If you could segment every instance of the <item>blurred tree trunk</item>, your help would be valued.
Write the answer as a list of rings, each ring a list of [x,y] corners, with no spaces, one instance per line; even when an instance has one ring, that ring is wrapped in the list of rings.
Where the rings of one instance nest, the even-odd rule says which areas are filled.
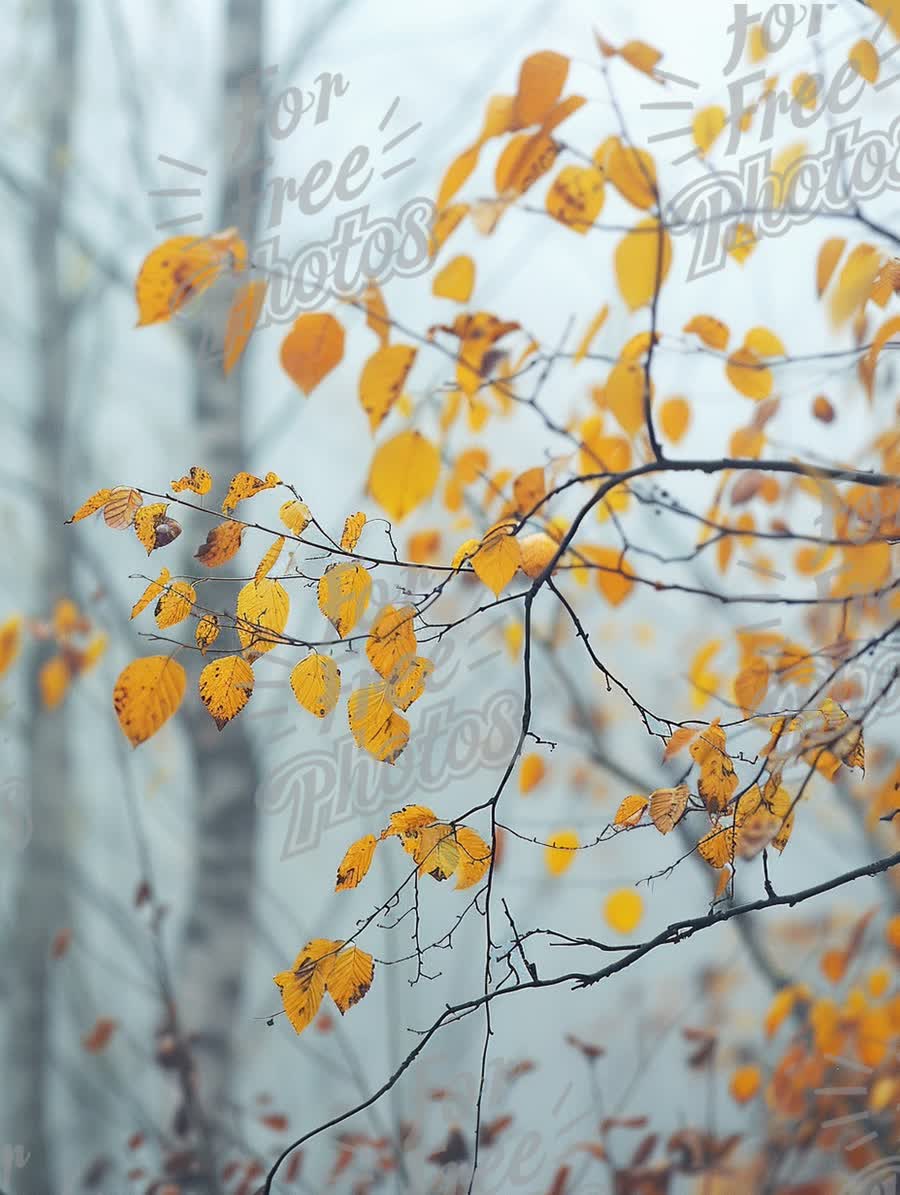
[[[69,764],[64,706],[50,712],[42,707],[36,681],[39,667],[53,650],[43,644],[31,659],[32,693],[28,731],[29,787],[33,830],[30,845],[22,856],[13,899],[14,921],[5,970],[9,1038],[3,1102],[9,1110],[4,1141],[23,1145],[30,1158],[13,1177],[14,1189],[22,1195],[46,1195],[57,1188],[53,1175],[52,1134],[48,1119],[48,1082],[54,1002],[49,953],[52,937],[71,917],[65,837]],[[35,491],[41,504],[42,526],[36,564],[36,600],[44,611],[51,609],[55,597],[72,593],[72,563],[64,521],[68,514],[62,480],[66,476],[65,427],[71,366],[71,309],[61,286],[59,229],[64,205],[73,108],[76,94],[77,14],[74,0],[52,0],[49,7],[54,64],[45,72],[46,90],[35,102],[45,114],[41,165],[45,186],[35,198],[29,243],[35,283],[36,351],[34,378]]]
[[[194,801],[195,859],[182,970],[182,1010],[185,1029],[197,1035],[195,1051],[201,1100],[210,1115],[221,1113],[230,1086],[240,1024],[242,981],[251,932],[255,869],[258,774],[245,719],[237,719],[221,733],[198,700],[190,703],[196,786]],[[207,343],[221,344],[225,317],[224,307],[214,301],[193,333],[194,411],[196,421],[195,462],[210,470],[220,499],[232,475],[249,465],[244,458],[243,413],[246,407],[245,374],[240,364],[225,378],[221,363],[204,351]],[[226,59],[222,139],[225,162],[223,195],[211,232],[238,223],[243,237],[252,245],[258,204],[255,199],[237,209],[242,180],[252,176],[253,164],[261,160],[265,146],[262,126],[246,158],[234,162],[232,154],[240,124],[242,79],[261,78],[264,5],[261,0],[227,0],[224,43]],[[201,602],[211,608],[234,611],[235,588],[212,580],[201,588]],[[203,662],[198,656],[194,664],[195,675]]]

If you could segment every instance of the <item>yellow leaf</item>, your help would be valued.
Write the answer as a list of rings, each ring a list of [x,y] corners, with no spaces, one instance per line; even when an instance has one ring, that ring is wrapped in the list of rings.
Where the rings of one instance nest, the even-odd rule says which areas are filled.
[[[423,694],[426,680],[434,669],[434,663],[427,658],[417,656],[400,660],[388,678],[388,696],[393,705],[404,711]]]
[[[632,40],[623,45],[618,52],[620,57],[635,69],[649,76],[654,78],[654,70],[663,55],[653,47],[642,41]]]
[[[802,161],[807,152],[806,144],[799,142],[789,145],[775,157],[769,176],[773,182],[774,202],[775,206],[784,206],[787,202],[791,195],[792,184],[797,175],[797,167]]]
[[[552,218],[582,235],[586,235],[603,209],[605,197],[605,182],[603,172],[593,167],[569,165],[562,169],[548,190],[545,202],[546,209]]]
[[[341,683],[341,673],[335,661],[330,657],[313,651],[293,668],[290,677],[291,687],[297,701],[304,709],[320,718],[326,717],[335,707],[339,698]]]
[[[206,665],[200,673],[199,690],[201,699],[220,730],[239,713],[243,710],[253,692],[255,677],[251,665],[239,655],[223,657]]]
[[[627,361],[620,361],[613,368],[608,377],[605,388],[605,400],[607,406],[627,434],[632,437],[636,436],[644,424],[644,401],[645,381],[644,370],[638,363]]]
[[[634,889],[621,889],[611,893],[607,898],[604,905],[604,917],[610,928],[621,935],[626,935],[632,933],[640,923],[643,917],[644,905],[641,895]]]
[[[382,682],[353,691],[348,701],[348,716],[351,732],[358,746],[380,761],[393,764],[407,745],[409,738],[409,722],[393,708],[389,699],[387,682]]]
[[[512,533],[513,524],[498,524],[486,533],[477,552],[473,556],[471,562],[473,568],[480,581],[497,596],[512,579],[521,563],[521,549],[518,541]]]
[[[371,575],[362,565],[347,562],[334,564],[328,567],[318,583],[318,602],[320,611],[332,624],[340,637],[344,638],[351,632],[367,609],[371,592]]]
[[[707,107],[699,111],[694,117],[692,126],[694,142],[704,157],[727,125],[727,113],[721,106],[716,105]]]
[[[334,956],[342,943],[321,939],[309,941],[296,959],[291,970],[282,972],[274,977],[274,981],[281,991],[284,1011],[298,1035],[309,1025],[317,1013],[325,991],[325,978]]]
[[[113,692],[113,706],[122,730],[134,747],[152,737],[178,709],[183,699],[186,683],[186,672],[180,663],[165,656],[152,656],[135,660],[124,668],[116,681]]]
[[[880,74],[880,58],[874,45],[866,39],[861,39],[849,50],[848,59],[860,76],[873,85],[877,82]]]
[[[230,560],[240,548],[244,529],[243,524],[233,521],[223,521],[209,531],[205,543],[198,548],[195,557],[204,567],[213,568],[218,567]]]
[[[195,639],[201,653],[204,658],[208,648],[217,640],[219,633],[218,617],[214,614],[207,614],[198,620],[195,632]]]
[[[308,507],[305,503],[299,500],[289,500],[282,505],[279,510],[279,516],[284,525],[295,535],[301,535],[310,522],[312,517]]]
[[[734,832],[732,828],[716,826],[699,841],[697,847],[699,855],[715,870],[720,871],[732,862],[734,853]]]
[[[400,836],[425,826],[432,825],[438,820],[436,814],[429,808],[416,804],[405,806],[400,810],[392,813],[387,827],[380,836],[382,840],[392,836]]]
[[[156,621],[161,630],[178,624],[189,616],[196,601],[196,592],[193,586],[183,581],[176,581],[161,594],[156,603],[155,612]]]
[[[388,605],[382,609],[372,626],[366,645],[366,654],[375,671],[385,679],[389,678],[399,664],[416,655],[417,643],[413,623],[416,612],[412,606],[395,607]]]
[[[655,162],[649,153],[641,149],[623,145],[618,137],[611,137],[598,148],[593,155],[594,163],[606,176],[627,202],[642,210],[649,210],[658,199],[657,176]]]
[[[110,491],[110,495],[103,507],[104,520],[108,526],[114,529],[124,529],[130,526],[134,522],[135,513],[142,504],[143,500],[141,494],[131,487],[119,486]]]
[[[615,252],[614,262],[617,282],[620,293],[630,309],[634,311],[651,302],[664,283],[671,267],[672,255],[670,234],[654,219],[648,219],[637,225],[619,244]]]
[[[436,204],[438,210],[443,210],[449,204],[477,167],[480,154],[480,145],[476,144],[461,152],[453,161],[447,169],[444,175],[437,195]]]
[[[629,828],[636,826],[641,820],[644,812],[648,805],[648,799],[638,794],[632,794],[624,798],[620,804],[614,818],[613,825]]]
[[[541,575],[555,557],[559,549],[557,542],[544,532],[539,532],[521,538],[520,542],[521,562],[520,566],[525,575],[532,579]]]
[[[299,316],[281,346],[280,359],[282,367],[307,397],[341,361],[344,354],[344,329],[335,317],[324,313],[307,313]]]
[[[66,522],[73,523],[88,517],[103,508],[113,495],[113,489],[105,488],[98,491],[82,503],[74,513]]]
[[[895,38],[900,39],[900,12],[893,0],[870,0],[869,7],[880,17],[887,23]]]
[[[553,876],[560,876],[570,868],[575,858],[575,853],[579,846],[579,841],[577,833],[571,830],[562,830],[553,834],[549,840],[544,853],[545,865],[549,873]]]
[[[729,327],[718,319],[709,315],[699,315],[692,318],[683,328],[684,333],[695,333],[707,346],[720,351],[727,348],[730,335]]]
[[[698,650],[693,659],[689,676],[692,687],[692,704],[698,709],[703,707],[718,688],[721,679],[719,675],[710,671],[708,666],[711,660],[721,648],[722,644],[720,640],[712,640]]]
[[[150,582],[139,599],[131,609],[130,619],[137,617],[150,603],[154,599],[164,591],[170,579],[170,571],[163,567],[156,581]]]
[[[50,711],[56,709],[62,702],[68,689],[71,679],[71,673],[64,655],[57,654],[46,660],[39,669],[38,676],[38,686],[43,706]]]
[[[751,349],[743,347],[734,352],[727,361],[725,371],[730,382],[741,394],[756,401],[767,399],[773,390],[774,380],[771,372]]]
[[[238,503],[262,491],[276,487],[281,484],[281,480],[275,473],[270,471],[266,474],[265,478],[261,478],[247,472],[239,472],[231,480],[228,491],[222,505],[222,512],[228,514],[232,512]]]
[[[820,299],[829,284],[847,243],[846,238],[832,238],[825,241],[820,249],[817,261],[817,270],[816,277],[817,295]]]
[[[517,91],[513,108],[513,119],[516,126],[520,128],[543,122],[549,114],[560,97],[567,78],[569,67],[569,58],[552,51],[541,51],[528,56],[523,62],[520,71]]]
[[[491,861],[491,849],[478,833],[465,825],[456,827],[455,836],[458,849],[459,862],[456,870],[457,878],[456,890],[462,890],[472,887],[482,879],[489,869]]]
[[[617,607],[629,596],[634,587],[633,574],[629,564],[622,557],[622,553],[619,549],[586,547],[578,551],[598,567],[594,570],[597,588],[611,606]]]
[[[370,988],[373,979],[374,963],[373,957],[355,945],[349,945],[334,956],[326,974],[326,989],[334,1001],[342,1015],[351,1007],[366,995]]]
[[[544,468],[539,466],[530,469],[518,475],[513,482],[513,495],[517,512],[521,515],[527,515],[532,513],[544,499],[546,495],[546,485]]]
[[[429,875],[439,882],[447,879],[456,872],[460,862],[460,850],[453,827],[445,823],[440,823],[412,830],[402,835],[401,840],[404,849],[412,856],[418,867],[418,875]]]
[[[748,1065],[736,1069],[732,1074],[729,1084],[729,1090],[732,1097],[738,1104],[744,1104],[755,1098],[761,1088],[761,1076],[758,1066]]]
[[[397,344],[382,347],[369,357],[362,369],[359,381],[359,396],[361,404],[368,417],[371,431],[376,431],[402,392],[417,355],[417,349],[413,346]]]
[[[523,195],[544,175],[552,168],[559,152],[559,146],[543,127],[533,134],[521,133],[510,139],[500,156],[495,167],[495,186],[501,201],[481,210],[484,219],[483,233],[492,231],[509,201]]]
[[[4,675],[10,668],[18,656],[21,646],[22,638],[21,633],[22,617],[15,614],[0,624],[0,676]]]
[[[373,460],[368,481],[368,491],[391,518],[399,522],[430,497],[436,486],[440,470],[440,456],[436,447],[417,430],[411,429],[400,433],[380,446]]]
[[[540,784],[546,773],[546,768],[542,756],[536,753],[530,753],[523,756],[519,772],[519,787],[521,795],[526,795]]]
[[[278,560],[285,543],[285,536],[279,536],[271,545],[262,558],[254,574],[254,581],[259,582],[265,578],[274,566]]]
[[[166,546],[181,534],[181,527],[177,522],[167,516],[168,505],[164,502],[140,506],[135,512],[133,525],[136,536],[149,555],[154,550]]]
[[[257,655],[270,651],[279,641],[288,619],[290,607],[289,597],[285,589],[278,581],[267,577],[259,581],[251,581],[242,588],[238,596],[236,607],[238,637],[244,650],[251,649]]]
[[[247,258],[246,246],[233,228],[222,233],[204,237],[187,235],[170,238],[154,249],[144,260],[136,279],[136,296],[139,316],[138,327],[168,320],[189,301],[209,288],[223,271],[243,268]]]
[[[698,786],[699,795],[704,801],[709,812],[714,815],[724,811],[738,786],[738,780],[731,757],[723,749],[710,751],[701,765],[701,770]]]
[[[743,347],[750,350],[760,358],[773,357],[783,357],[787,355],[785,347],[780,338],[770,330],[764,327],[754,327],[748,331],[744,339]]]
[[[806,72],[802,72],[793,79],[791,87],[791,94],[800,107],[809,110],[815,110],[819,99],[818,88],[815,78]]]
[[[227,318],[223,346],[224,350],[223,363],[224,374],[228,375],[241,357],[254,330],[265,300],[267,285],[266,280],[251,280],[241,284],[232,299]]]
[[[764,701],[769,686],[770,670],[768,663],[763,657],[755,656],[738,674],[734,683],[735,697],[746,718],[757,711]]]
[[[337,871],[335,891],[349,890],[357,887],[369,870],[377,843],[376,838],[371,834],[367,834],[349,846]]]
[[[663,758],[664,762],[675,756],[696,737],[698,731],[691,727],[681,727],[673,733],[666,743],[664,754]]]
[[[453,204],[439,211],[432,227],[429,250],[432,257],[436,256],[439,250],[469,212],[469,205],[463,203]]]
[[[476,268],[473,259],[468,255],[458,255],[449,261],[435,277],[432,286],[432,295],[463,303],[468,302],[474,289]]]
[[[691,412],[689,403],[684,398],[676,397],[663,402],[659,414],[659,422],[664,436],[674,443],[679,443],[686,433],[690,422]]]
[[[473,538],[463,542],[457,550],[452,559],[451,566],[454,569],[460,569],[465,564],[471,564],[471,559],[479,549],[481,545],[481,541]]]
[[[608,303],[604,305],[593,318],[587,328],[574,356],[574,364],[577,364],[584,359],[588,352],[593,339],[603,326],[608,318],[609,310]]]
[[[652,793],[649,800],[649,817],[659,832],[664,835],[670,833],[681,818],[686,808],[689,792],[688,786],[683,784],[673,788],[661,788]]]
[[[883,255],[881,251],[871,245],[863,243],[852,250],[841,272],[837,285],[832,294],[830,304],[830,316],[833,327],[839,328],[858,313],[864,306],[869,297],[872,285],[882,265]]]
[[[753,252],[758,244],[758,239],[752,227],[746,223],[738,222],[726,233],[725,244],[727,252],[739,265],[743,265]]]
[[[202,496],[208,494],[212,486],[212,477],[206,469],[198,466],[192,466],[187,474],[171,482],[171,489],[174,494],[188,490]]]
[[[339,546],[345,551],[354,551],[366,522],[366,515],[362,512],[358,512],[346,518]]]

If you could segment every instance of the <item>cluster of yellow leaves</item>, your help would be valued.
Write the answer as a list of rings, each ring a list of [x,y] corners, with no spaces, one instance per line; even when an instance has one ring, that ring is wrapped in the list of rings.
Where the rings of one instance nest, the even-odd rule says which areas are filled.
[[[613,825],[623,830],[629,830],[641,824],[645,811],[659,832],[665,835],[672,831],[685,812],[690,794],[688,786],[684,784],[671,788],[662,788],[654,791],[648,798],[638,794],[632,794],[624,798],[619,807],[614,818]]]
[[[771,720],[771,736],[762,753],[766,758],[770,767],[782,769],[789,763],[801,759],[829,780],[833,780],[842,764],[851,770],[858,768],[865,772],[865,747],[862,726],[829,696],[815,711],[807,711],[791,719],[781,717]]]
[[[336,891],[355,888],[367,874],[378,842],[396,836],[416,864],[418,876],[428,875],[440,882],[456,875],[456,889],[467,889],[479,882],[487,872],[491,862],[491,849],[478,833],[465,825],[456,825],[441,821],[433,811],[423,806],[410,805],[392,814],[388,824],[377,839],[371,833],[351,844],[337,870]]]
[[[786,356],[786,350],[781,340],[773,332],[763,327],[754,327],[746,333],[742,346],[730,355],[725,365],[725,372],[728,379],[739,393],[758,402],[769,398],[774,387],[774,378],[771,370],[765,362],[769,359]]]
[[[390,605],[383,608],[374,622],[366,642],[366,653],[370,663],[381,679],[372,684],[353,691],[348,700],[349,725],[356,744],[380,761],[394,763],[409,741],[410,724],[402,714],[423,694],[427,678],[433,670],[433,662],[417,654],[417,642],[413,627],[415,611],[411,606],[396,608]]]
[[[181,534],[182,528],[175,520],[167,516],[167,503],[157,503],[144,506],[142,494],[132,487],[121,486],[99,490],[84,502],[66,522],[74,523],[101,511],[107,526],[116,529],[133,528],[138,539],[146,549],[148,555],[154,550],[168,545]]]
[[[40,664],[37,674],[37,686],[43,706],[49,710],[55,709],[62,703],[74,679],[92,669],[104,654],[107,643],[107,635],[96,631],[92,622],[71,598],[61,598],[55,603],[49,621],[28,621],[28,628],[36,640],[53,644],[56,650]],[[9,670],[18,656],[21,649],[24,620],[19,616],[12,616],[0,625],[0,677]]]
[[[247,246],[233,227],[222,232],[203,237],[181,236],[170,238],[150,252],[142,264],[136,280],[136,296],[138,308],[138,327],[167,321],[225,274],[242,274],[248,267]],[[242,355],[256,326],[267,293],[267,282],[252,278],[239,282],[235,288],[227,314],[223,340],[223,368],[226,375],[230,373]]]
[[[285,1013],[298,1035],[308,1026],[318,1011],[325,993],[329,994],[342,1015],[366,995],[371,986],[374,972],[374,961],[372,956],[354,944],[315,938],[307,943],[295,960],[291,969],[275,975],[273,980],[280,990]]]

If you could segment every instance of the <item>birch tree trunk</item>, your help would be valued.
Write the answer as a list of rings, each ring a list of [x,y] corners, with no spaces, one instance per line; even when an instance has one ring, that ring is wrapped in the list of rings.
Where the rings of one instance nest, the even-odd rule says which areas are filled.
[[[44,1195],[59,1188],[54,1176],[51,1127],[48,1121],[49,1067],[54,1003],[48,953],[54,933],[68,922],[70,905],[65,833],[69,776],[65,705],[52,712],[43,708],[33,679],[28,730],[28,779],[32,824],[31,843],[22,854],[14,891],[12,937],[4,969],[8,1034],[3,1102],[9,1110],[3,1141],[22,1147],[29,1160],[13,1176],[14,1189],[21,1195]],[[36,490],[41,507],[42,530],[36,565],[36,600],[48,611],[56,597],[72,593],[72,563],[64,523],[68,513],[61,483],[65,475],[65,428],[71,360],[71,309],[61,287],[59,230],[65,198],[67,162],[76,89],[77,15],[74,0],[50,0],[51,40],[55,62],[46,70],[47,88],[40,100],[45,106],[42,172],[46,184],[35,199],[29,240],[35,284],[36,359],[34,369],[34,419]],[[29,661],[32,679],[50,650],[42,644]]]
[[[221,1112],[231,1084],[234,1059],[242,1027],[240,1017],[243,975],[252,925],[257,829],[255,796],[259,778],[245,719],[237,719],[221,733],[198,700],[190,703],[190,727],[195,753],[194,817],[195,857],[182,967],[181,1000],[184,1027],[194,1035],[200,1099],[209,1114]],[[246,465],[242,417],[245,406],[245,375],[240,364],[225,378],[220,360],[210,360],[203,343],[208,332],[220,345],[225,316],[223,306],[207,311],[206,326],[195,329],[192,346],[194,375],[193,391],[196,426],[196,462],[211,470],[220,499],[231,477]],[[228,0],[226,7],[223,152],[230,154],[239,124],[241,82],[262,71],[262,32],[264,12],[263,0]],[[226,160],[222,201],[213,222],[216,230],[236,223],[250,246],[253,242],[257,203],[251,200],[239,213],[235,205],[242,183],[264,152],[262,127],[245,161]],[[221,610],[234,608],[235,589],[212,581],[201,588],[204,605]],[[195,678],[202,661],[194,661]]]

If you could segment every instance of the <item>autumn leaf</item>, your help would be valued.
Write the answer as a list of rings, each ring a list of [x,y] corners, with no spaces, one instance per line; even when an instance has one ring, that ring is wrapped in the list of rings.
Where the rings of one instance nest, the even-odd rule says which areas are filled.
[[[605,175],[594,167],[569,165],[562,168],[547,193],[545,203],[548,214],[554,219],[582,235],[587,235],[603,209],[605,197]]]
[[[491,849],[476,831],[465,825],[460,825],[455,828],[455,836],[458,848],[457,883],[455,887],[459,890],[467,889],[478,883],[486,875],[491,863]]]
[[[434,811],[421,805],[412,804],[392,813],[389,820],[389,824],[380,836],[382,840],[392,836],[399,836],[428,825],[435,823],[438,819]]]
[[[82,503],[66,522],[70,524],[86,518],[102,509],[110,499],[113,493],[113,489],[103,488],[92,495]]]
[[[238,637],[244,650],[251,649],[257,654],[268,652],[278,643],[287,623],[290,609],[290,601],[286,590],[278,581],[267,577],[247,583],[239,592],[236,607]]]
[[[415,656],[417,645],[413,624],[416,612],[412,606],[395,607],[388,605],[382,609],[373,624],[366,642],[366,654],[375,671],[384,678],[390,677],[399,664]]]
[[[118,1022],[114,1019],[106,1017],[99,1017],[90,1031],[82,1040],[82,1047],[87,1053],[97,1054],[106,1049],[113,1037],[118,1027]]]
[[[648,805],[647,798],[637,794],[632,794],[624,798],[620,804],[613,821],[614,826],[629,829],[639,824]]]
[[[22,639],[21,632],[23,619],[19,615],[14,615],[0,624],[0,676],[4,675],[10,668],[15,661],[20,651]]]
[[[361,404],[368,417],[371,431],[375,432],[401,395],[417,355],[417,349],[413,346],[398,344],[380,347],[366,362],[359,377],[359,396]]]
[[[133,525],[136,536],[149,555],[153,551],[168,545],[182,533],[182,528],[176,521],[167,515],[168,506],[165,502],[141,506],[135,511]]]
[[[473,292],[475,281],[475,263],[469,255],[459,255],[450,260],[436,275],[432,284],[432,292],[435,297],[440,297],[463,303],[468,302]]]
[[[371,591],[371,574],[360,564],[339,562],[328,567],[318,583],[318,602],[320,611],[330,621],[341,638],[350,634],[368,607]]]
[[[357,887],[369,870],[377,842],[374,835],[368,834],[351,844],[347,850],[337,871],[337,877],[335,891],[341,891]]]
[[[187,473],[179,479],[171,481],[171,489],[173,493],[179,493],[188,490],[203,496],[210,492],[212,485],[212,477],[207,470],[199,466],[192,466]]]
[[[274,977],[274,981],[281,991],[284,1010],[296,1032],[301,1033],[316,1015],[325,992],[326,977],[333,958],[342,943],[321,939],[315,939],[307,943],[295,960],[291,970],[280,973]]]
[[[577,832],[570,830],[562,830],[553,834],[549,839],[544,851],[545,865],[551,876],[558,877],[568,870],[573,864],[579,843]]]
[[[258,583],[267,577],[268,574],[277,562],[283,549],[285,542],[285,536],[279,536],[270,546],[262,557],[254,575],[254,581]]]
[[[178,581],[171,584],[158,598],[155,609],[155,615],[158,627],[164,629],[178,624],[189,616],[196,601],[196,592],[193,586],[183,581]]]
[[[181,664],[167,656],[152,656],[135,660],[124,668],[116,681],[113,692],[113,706],[122,731],[134,747],[153,736],[177,710],[182,702],[186,685],[186,674]]]
[[[276,473],[269,471],[263,479],[247,472],[239,472],[231,480],[228,491],[222,505],[222,513],[230,514],[240,502],[249,498],[262,491],[276,487],[282,483]]]
[[[214,614],[207,614],[198,620],[195,632],[195,641],[201,652],[201,656],[205,656],[207,649],[217,640],[219,633],[219,626],[218,617]]]
[[[568,74],[569,58],[552,51],[541,51],[528,56],[523,62],[520,71],[517,91],[513,108],[513,119],[515,126],[521,128],[543,122],[559,99]]]
[[[325,313],[307,313],[299,316],[281,346],[280,358],[283,369],[307,397],[341,361],[344,354],[344,329],[335,317]]]
[[[285,526],[295,535],[300,536],[311,521],[312,517],[308,506],[300,500],[289,500],[282,505],[279,510],[279,517]]]
[[[363,512],[358,512],[346,518],[340,542],[341,550],[352,552],[356,547],[363,529],[367,521],[366,516]]]
[[[209,288],[224,270],[244,268],[247,257],[246,245],[237,235],[236,229],[229,229],[222,233],[200,238],[186,235],[171,238],[155,248],[144,260],[136,279],[136,296],[139,314],[138,326],[145,326],[168,320],[188,302]]]
[[[374,964],[372,956],[354,945],[349,945],[336,954],[333,958],[326,974],[326,988],[342,1015],[369,992],[373,978]]]
[[[522,795],[526,795],[540,784],[546,773],[546,766],[542,756],[533,752],[523,755],[519,770],[519,790]]]
[[[485,586],[497,596],[513,578],[521,563],[521,548],[514,534],[515,524],[509,523],[501,523],[496,525],[485,534],[477,551],[472,557],[471,564],[476,574]]]
[[[643,917],[644,903],[640,894],[634,889],[620,889],[609,894],[604,904],[604,917],[610,928],[620,935],[630,934],[636,929]]]
[[[630,309],[635,311],[651,302],[667,278],[672,260],[671,239],[669,233],[654,219],[648,219],[637,225],[619,244],[615,252],[614,261],[616,277],[620,293]]]
[[[404,712],[423,694],[427,677],[435,670],[432,660],[418,656],[412,656],[400,660],[388,676],[388,697],[392,704]]]
[[[114,529],[125,529],[131,526],[134,521],[135,513],[142,504],[143,498],[137,490],[126,486],[120,486],[113,489],[102,508],[104,520],[108,526]]]
[[[382,762],[393,764],[408,744],[410,726],[405,717],[394,709],[390,700],[387,682],[382,682],[355,690],[348,700],[348,716],[351,732],[358,746]]]
[[[331,657],[313,651],[293,668],[290,677],[290,684],[295,697],[299,704],[309,712],[320,718],[326,717],[335,707],[340,696],[341,675],[336,663]]]
[[[416,429],[409,429],[397,435],[380,446],[373,459],[368,481],[368,491],[391,518],[399,522],[431,496],[436,486],[440,470],[440,456],[436,446]]]
[[[460,850],[453,827],[446,823],[439,822],[432,825],[411,830],[401,835],[401,842],[404,848],[413,858],[417,865],[419,875],[428,875],[438,881],[444,881],[455,873],[460,863]]]
[[[240,284],[231,302],[227,318],[223,345],[224,349],[223,364],[224,373],[228,375],[237,363],[244,351],[255,328],[264,303],[268,284],[265,280],[252,279]]]
[[[199,677],[199,690],[201,699],[220,731],[243,709],[252,695],[255,679],[252,666],[239,655],[221,657],[205,666]]]
[[[671,832],[684,814],[690,793],[687,785],[683,784],[673,788],[662,788],[654,791],[649,798],[649,816],[659,832],[664,835]]]
[[[222,521],[208,532],[205,543],[198,548],[195,558],[208,569],[218,567],[230,560],[239,550],[245,528],[243,524],[233,521]]]
[[[44,708],[51,711],[57,708],[62,702],[68,690],[72,675],[70,668],[65,657],[61,653],[51,657],[42,664],[38,672],[38,688]]]

